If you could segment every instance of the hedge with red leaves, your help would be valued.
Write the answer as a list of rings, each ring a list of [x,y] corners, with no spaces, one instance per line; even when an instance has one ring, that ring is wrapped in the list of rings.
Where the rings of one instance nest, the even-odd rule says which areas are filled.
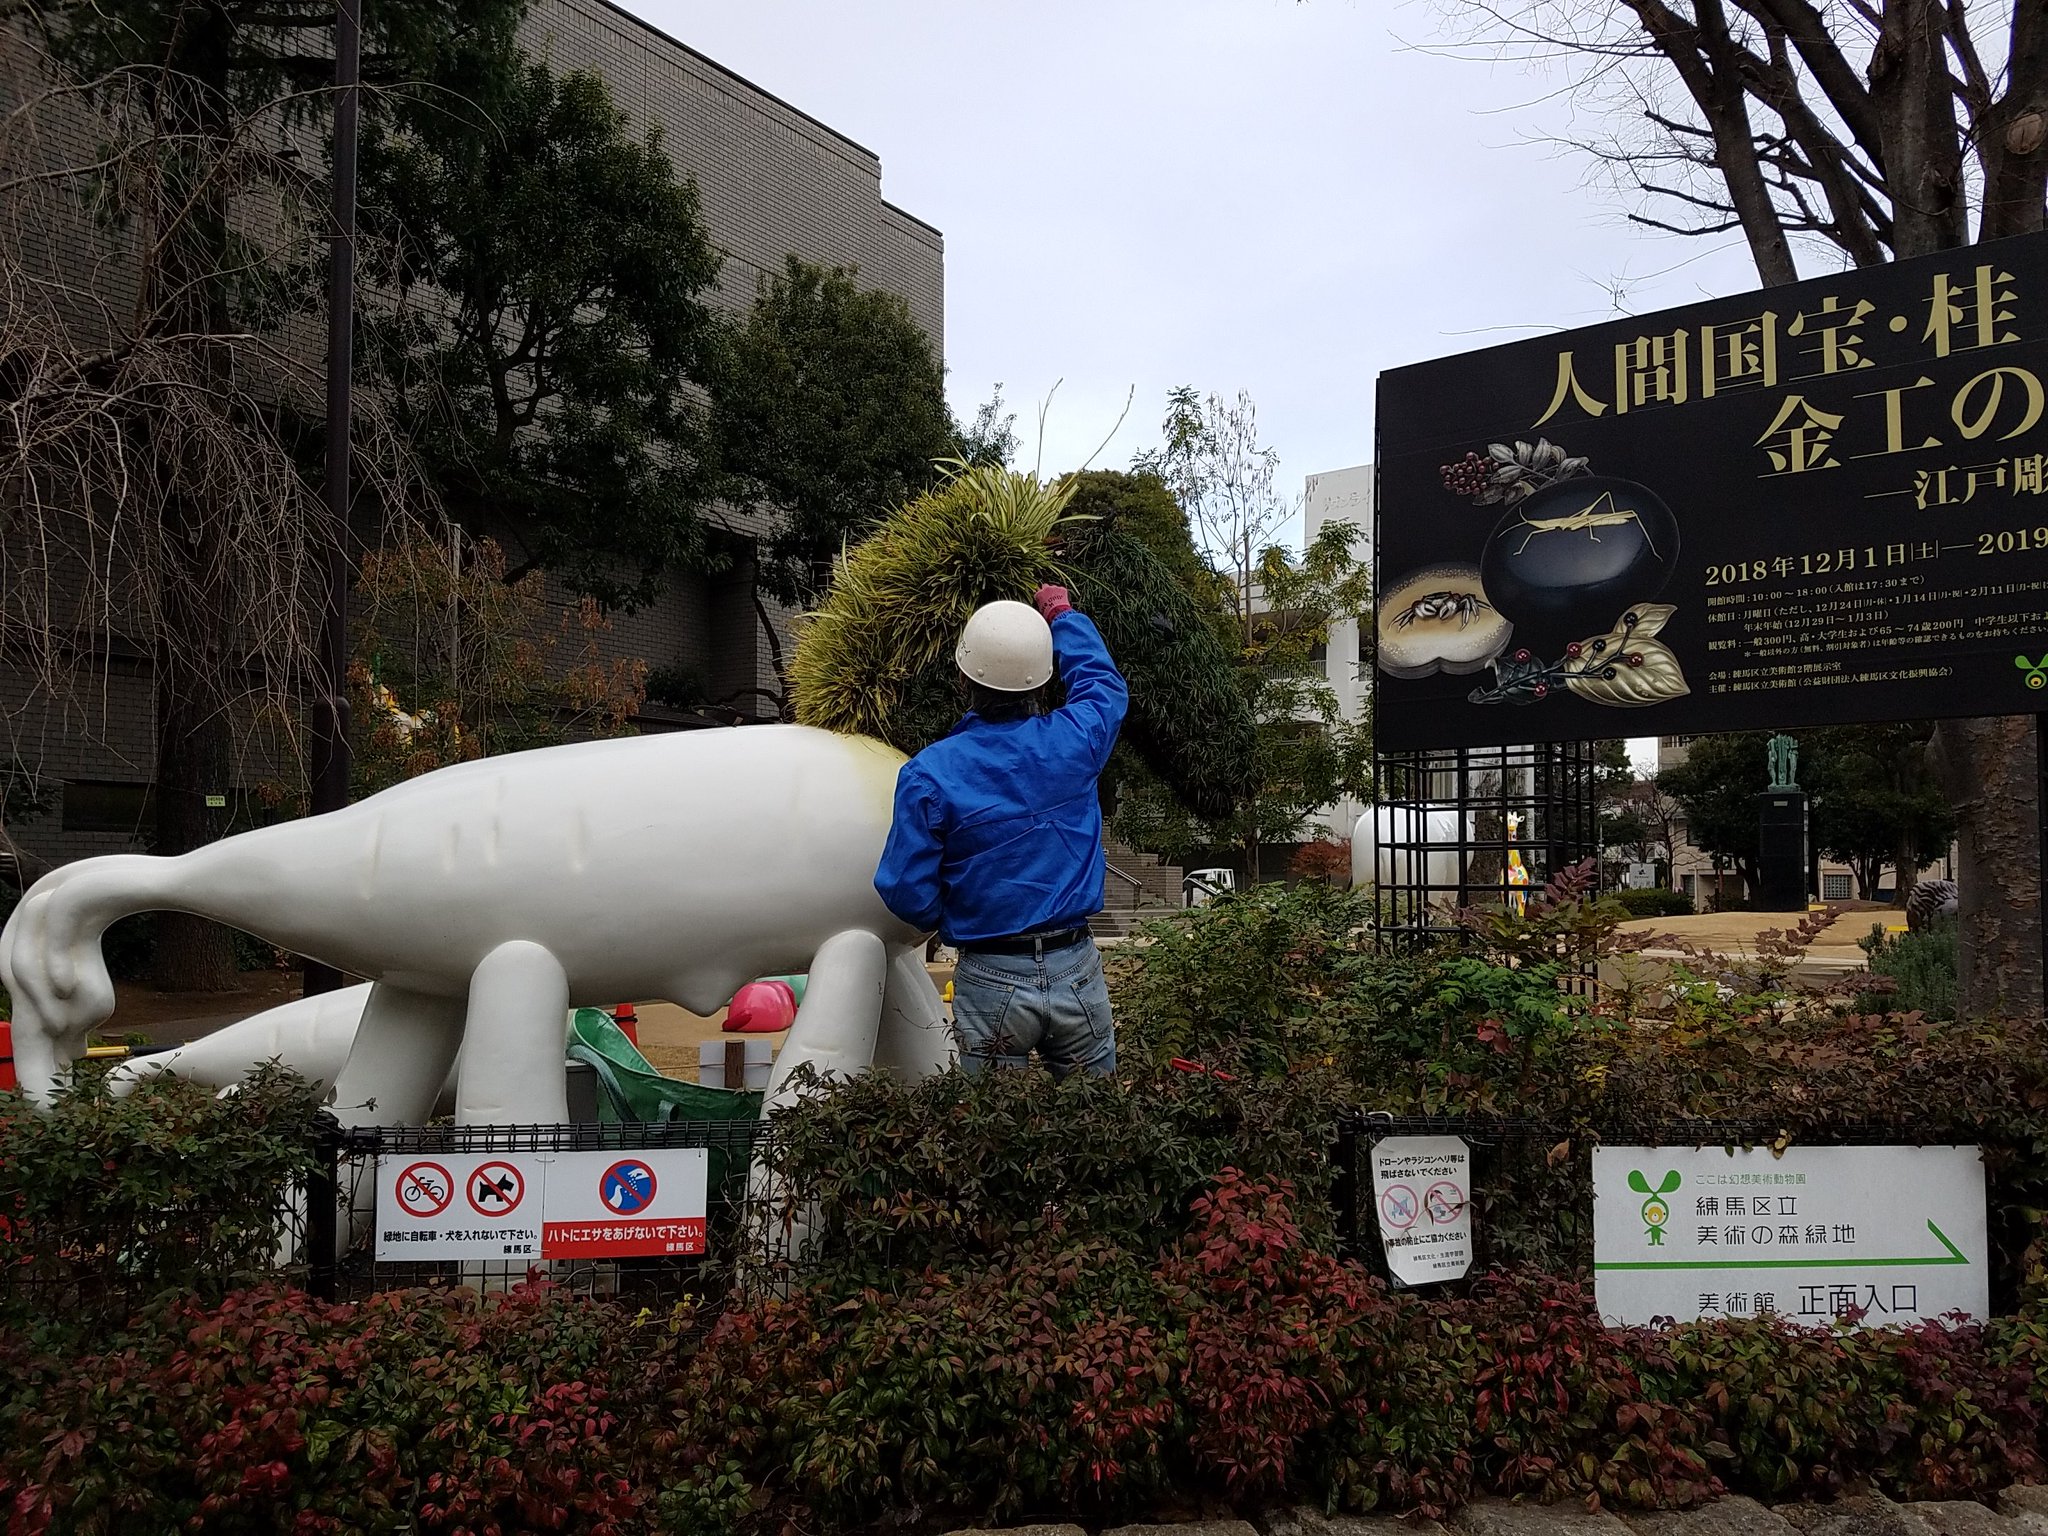
[[[1440,1511],[1479,1491],[1679,1508],[1725,1488],[1767,1496],[1814,1496],[1863,1479],[1907,1497],[1971,1497],[2041,1475],[2048,1317],[2032,1309],[1990,1325],[1822,1333],[1764,1319],[1657,1331],[1604,1329],[1582,1287],[1540,1274],[1491,1275],[1462,1298],[1399,1294],[1304,1239],[1284,1186],[1226,1173],[1197,1201],[1190,1233],[1149,1262],[1098,1235],[1033,1234],[996,1262],[922,1274],[892,1291],[813,1292],[737,1305],[703,1334],[687,1312],[658,1320],[535,1285],[503,1298],[411,1291],[343,1307],[276,1290],[158,1310],[96,1354],[0,1339],[0,1505],[8,1532],[578,1532],[582,1533],[848,1531],[888,1522],[1172,1512],[1283,1501]]]

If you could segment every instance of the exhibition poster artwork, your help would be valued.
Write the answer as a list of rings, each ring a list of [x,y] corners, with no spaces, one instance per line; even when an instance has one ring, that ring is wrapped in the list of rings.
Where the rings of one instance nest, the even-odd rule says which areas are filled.
[[[2048,668],[2048,234],[1873,268],[1398,369],[1380,379],[1377,652],[1381,744],[1402,750],[2028,710]]]

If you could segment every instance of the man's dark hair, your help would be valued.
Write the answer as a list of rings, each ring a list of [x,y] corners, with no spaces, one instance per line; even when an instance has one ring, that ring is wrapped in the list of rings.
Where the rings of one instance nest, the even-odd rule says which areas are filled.
[[[1029,718],[1046,712],[1049,688],[1045,685],[1025,693],[995,690],[962,677],[969,707],[982,719],[991,723],[1002,723]]]

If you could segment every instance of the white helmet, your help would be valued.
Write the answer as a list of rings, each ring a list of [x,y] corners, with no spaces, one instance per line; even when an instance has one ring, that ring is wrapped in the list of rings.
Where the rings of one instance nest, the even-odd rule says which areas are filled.
[[[1054,662],[1051,633],[1047,621],[1028,603],[1001,599],[978,608],[965,625],[955,651],[956,665],[973,682],[1000,692],[1027,693],[1045,684],[1053,676]]]

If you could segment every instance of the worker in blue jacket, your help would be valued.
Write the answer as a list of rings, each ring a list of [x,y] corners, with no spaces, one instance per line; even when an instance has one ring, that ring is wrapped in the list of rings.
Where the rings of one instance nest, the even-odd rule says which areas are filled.
[[[963,1068],[972,1073],[988,1063],[1023,1066],[1034,1049],[1057,1079],[1078,1071],[1113,1073],[1115,1046],[1106,982],[1087,919],[1102,907],[1105,857],[1097,782],[1113,749],[1127,706],[1127,688],[1093,622],[1073,609],[1066,588],[1045,585],[1031,604],[1004,600],[978,608],[964,628],[954,654],[971,707],[955,730],[902,766],[896,786],[893,823],[874,883],[892,913],[959,950],[952,1008]],[[1058,710],[1047,709],[1055,665],[1066,696]]]

